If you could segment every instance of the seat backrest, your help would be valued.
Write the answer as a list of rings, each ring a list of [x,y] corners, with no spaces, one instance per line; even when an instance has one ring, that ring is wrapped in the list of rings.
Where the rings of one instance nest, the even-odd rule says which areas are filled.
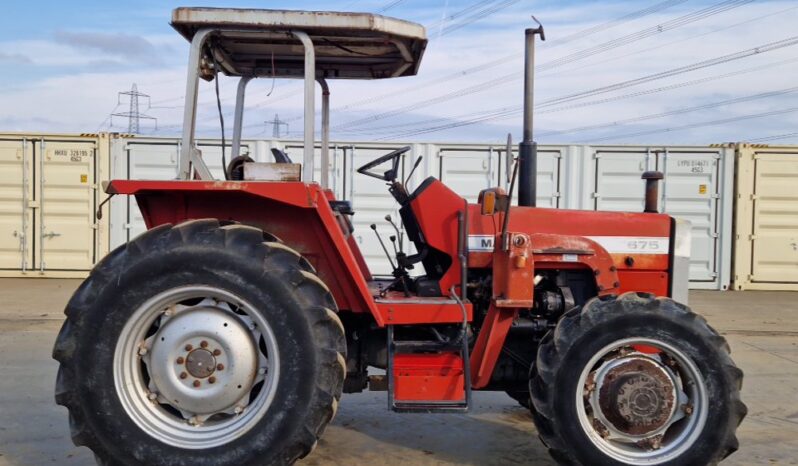
[[[290,158],[283,150],[276,148],[272,148],[271,151],[275,159],[276,164],[277,163],[292,163],[291,159]]]

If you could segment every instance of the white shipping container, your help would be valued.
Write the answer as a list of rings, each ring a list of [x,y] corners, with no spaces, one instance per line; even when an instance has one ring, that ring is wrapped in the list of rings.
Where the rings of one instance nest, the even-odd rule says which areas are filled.
[[[641,176],[644,171],[655,170],[662,171],[666,177],[660,186],[659,211],[690,221],[692,225],[692,246],[690,266],[690,286],[694,289],[727,289],[730,283],[731,269],[733,186],[734,150],[726,147],[692,147],[596,146],[582,153],[590,158],[584,167],[588,174],[585,178],[591,182],[591,188],[582,194],[582,207],[600,210],[641,212],[644,208],[645,186]]]

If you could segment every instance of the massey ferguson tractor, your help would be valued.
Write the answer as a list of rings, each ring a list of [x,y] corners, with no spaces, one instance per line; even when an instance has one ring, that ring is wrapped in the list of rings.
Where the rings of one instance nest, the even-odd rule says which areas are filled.
[[[536,147],[532,139],[534,43],[542,27],[527,29],[524,132],[510,189],[484,189],[473,205],[432,176],[413,184],[403,167],[420,165],[405,146],[360,167],[358,173],[381,180],[399,207],[401,222],[394,222],[400,245],[404,234],[412,246],[388,256],[394,273],[381,277],[371,273],[353,236],[353,206],[328,189],[329,79],[382,79],[416,75],[427,41],[423,26],[373,14],[200,8],[179,8],[173,12],[172,26],[190,42],[183,137],[176,181],[114,180],[104,187],[109,195],[134,195],[149,230],[103,258],[72,297],[52,354],[59,364],[55,400],[68,409],[73,442],[91,448],[100,464],[149,465],[235,465],[290,464],[308,455],[337,411],[342,393],[385,390],[388,410],[405,413],[461,413],[470,410],[474,390],[503,391],[531,411],[539,436],[559,464],[692,465],[717,463],[739,448],[734,432],[747,411],[739,396],[743,374],[730,359],[727,341],[686,306],[690,242],[690,224],[657,212],[657,173],[647,173],[646,212],[633,213],[553,210],[535,207]],[[239,154],[246,84],[253,78],[304,78],[304,151],[301,165],[274,149],[274,163],[259,163]],[[234,130],[225,178],[214,180],[194,140],[199,78],[211,81],[221,74],[239,78]],[[315,82],[322,88],[321,145],[315,145]],[[321,161],[319,182],[313,181],[316,147]]]

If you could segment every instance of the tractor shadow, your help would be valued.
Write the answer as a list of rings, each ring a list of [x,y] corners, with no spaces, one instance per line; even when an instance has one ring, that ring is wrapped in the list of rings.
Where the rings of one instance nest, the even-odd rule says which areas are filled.
[[[386,392],[365,392],[343,396],[337,416],[327,429],[314,452],[299,463],[308,465],[405,464],[544,465],[554,464],[537,435],[530,413],[502,392],[474,392],[474,407],[470,414],[437,414],[393,413],[387,407]]]

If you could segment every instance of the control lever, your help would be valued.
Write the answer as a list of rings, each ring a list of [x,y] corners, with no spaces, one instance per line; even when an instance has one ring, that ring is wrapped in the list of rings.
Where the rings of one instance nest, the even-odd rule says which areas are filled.
[[[391,242],[396,256],[398,257],[399,251],[398,252],[397,247],[396,243],[397,237],[394,235],[389,236],[389,238]]]
[[[383,218],[392,225],[395,230],[397,234],[397,238],[399,239],[399,252],[403,252],[402,248],[403,236],[398,227],[392,220],[392,218],[390,214],[388,214]]]
[[[409,288],[406,280],[407,275],[404,269],[396,266],[392,260],[387,248],[377,230],[376,224],[371,224],[370,227],[375,233],[380,244],[387,257],[390,264],[393,270],[393,275],[395,278],[387,288],[380,292],[380,296],[384,297],[388,290],[392,288],[395,285],[401,283],[403,291],[406,297],[410,297]],[[405,255],[402,253],[397,253],[397,261]],[[396,239],[393,235],[390,238],[393,243]],[[394,243],[394,248],[396,251],[396,247]]]
[[[389,263],[394,271],[396,268],[393,261],[391,258],[390,254],[381,237],[377,230],[376,224],[371,224],[370,227],[375,233],[376,236],[378,240],[388,259]]]
[[[407,186],[407,183],[412,176],[416,169],[420,164],[423,158],[423,156],[419,156],[414,164],[414,165],[409,173],[403,182],[403,185]]]

